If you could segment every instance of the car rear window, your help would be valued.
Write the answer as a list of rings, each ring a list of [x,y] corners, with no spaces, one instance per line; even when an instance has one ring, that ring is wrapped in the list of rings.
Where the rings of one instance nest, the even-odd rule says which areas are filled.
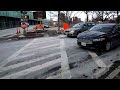
[[[106,32],[110,32],[115,25],[97,25],[93,26],[90,30],[91,31],[95,31]]]

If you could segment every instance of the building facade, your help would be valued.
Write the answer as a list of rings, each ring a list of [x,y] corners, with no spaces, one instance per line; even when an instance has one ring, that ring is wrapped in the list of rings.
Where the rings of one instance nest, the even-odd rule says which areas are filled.
[[[21,21],[23,14],[22,15],[21,11],[0,11],[0,30],[11,28],[13,28],[21,25]],[[26,15],[29,16],[28,22],[30,25],[34,25],[39,22],[39,20],[34,18],[33,12],[29,11],[28,10]]]

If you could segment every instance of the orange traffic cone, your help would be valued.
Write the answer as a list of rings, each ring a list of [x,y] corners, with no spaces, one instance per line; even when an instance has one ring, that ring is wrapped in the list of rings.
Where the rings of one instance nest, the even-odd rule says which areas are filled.
[[[16,30],[16,34],[19,34],[19,31],[17,26]]]

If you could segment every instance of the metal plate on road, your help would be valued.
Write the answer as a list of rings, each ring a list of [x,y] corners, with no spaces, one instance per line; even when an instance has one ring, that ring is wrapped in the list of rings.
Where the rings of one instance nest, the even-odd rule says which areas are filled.
[[[81,42],[82,47],[83,46],[86,46],[86,43],[85,42]]]

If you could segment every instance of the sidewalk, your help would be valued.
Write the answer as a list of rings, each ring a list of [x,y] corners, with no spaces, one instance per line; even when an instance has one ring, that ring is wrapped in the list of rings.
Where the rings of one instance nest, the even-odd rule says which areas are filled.
[[[8,29],[0,30],[0,38],[7,36],[11,36],[16,35],[16,28],[12,28]],[[29,31],[33,30],[34,25],[30,25],[28,28],[28,32]],[[22,32],[24,30],[20,27],[17,28],[21,30],[19,31]]]

